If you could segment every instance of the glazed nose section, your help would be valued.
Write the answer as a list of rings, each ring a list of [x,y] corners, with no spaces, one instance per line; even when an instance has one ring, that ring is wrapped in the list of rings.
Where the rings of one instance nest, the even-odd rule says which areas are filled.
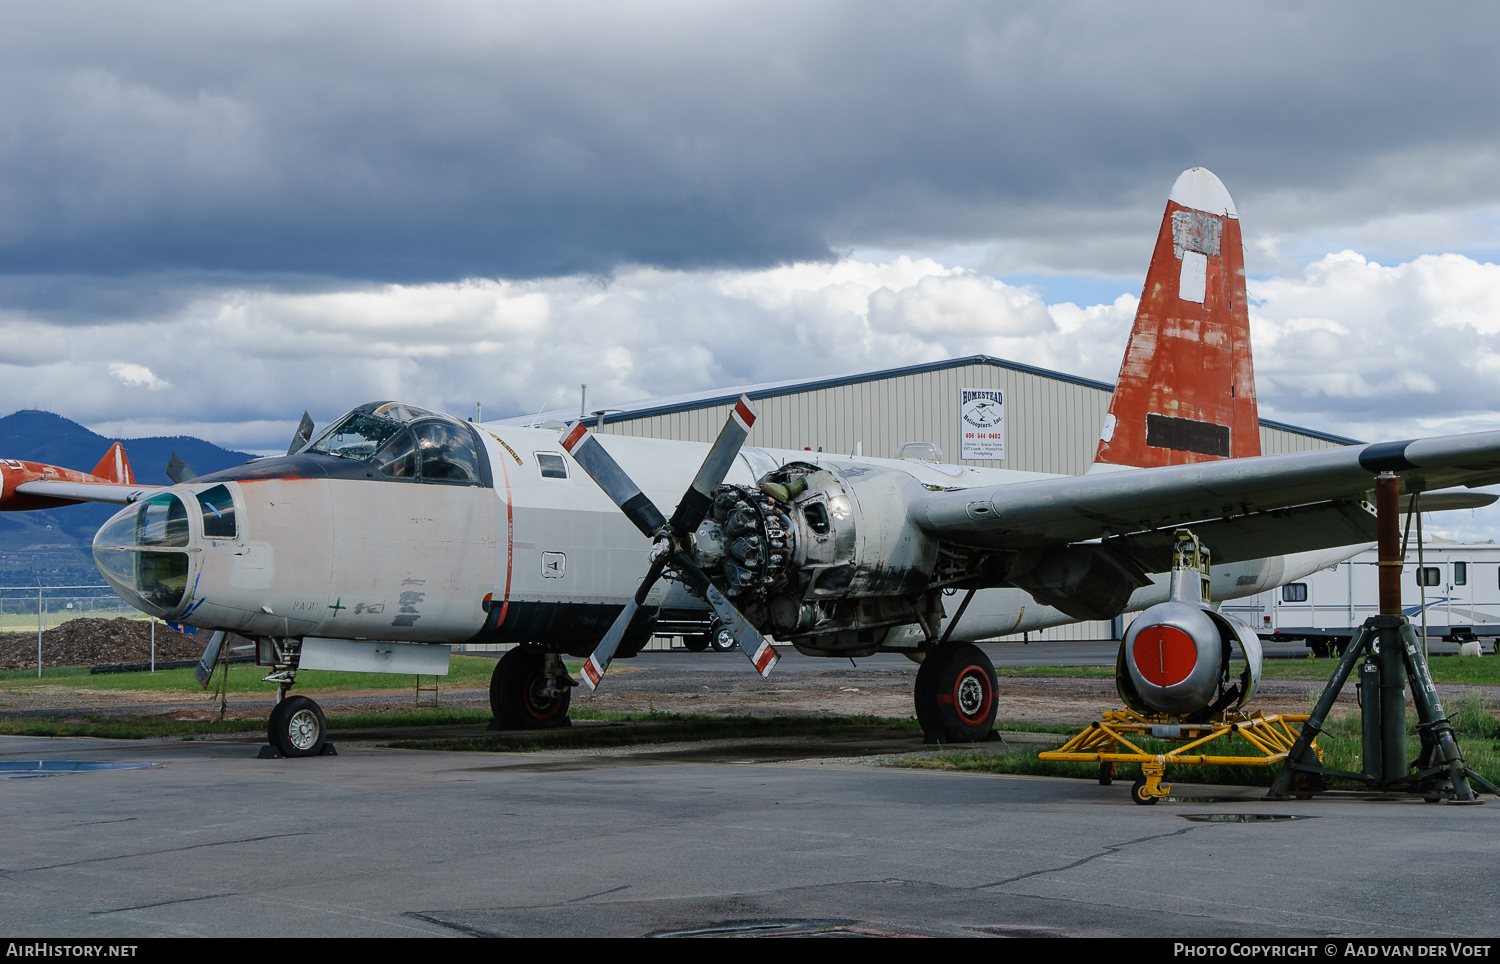
[[[149,500],[122,510],[100,529],[93,542],[93,554],[98,569],[118,595],[143,612],[165,618],[175,616],[183,607],[192,566],[192,535],[189,514],[183,501],[176,493],[164,492]]]

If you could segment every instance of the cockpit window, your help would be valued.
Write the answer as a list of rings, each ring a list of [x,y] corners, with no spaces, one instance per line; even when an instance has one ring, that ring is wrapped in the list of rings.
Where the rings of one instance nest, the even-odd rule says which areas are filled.
[[[336,422],[303,451],[368,463],[374,470],[369,477],[429,483],[490,487],[491,483],[487,458],[472,427],[453,418],[400,402],[376,402],[363,405]]]
[[[402,423],[386,417],[356,411],[352,413],[313,443],[309,450],[345,458],[360,460],[368,459],[391,437],[402,430]]]
[[[144,503],[136,516],[135,544],[144,546],[185,547],[188,543],[188,521],[185,506],[175,495],[161,494]]]
[[[233,498],[226,486],[218,485],[197,495],[200,508],[204,523],[204,535],[210,537],[232,538],[237,536]]]
[[[480,485],[479,457],[475,447],[474,434],[463,425],[449,423],[440,419],[429,419],[415,422],[412,429],[417,438],[421,459],[421,481],[465,485]]]
[[[372,460],[378,470],[388,478],[417,479],[417,460],[415,442],[411,430],[403,429],[381,447]]]

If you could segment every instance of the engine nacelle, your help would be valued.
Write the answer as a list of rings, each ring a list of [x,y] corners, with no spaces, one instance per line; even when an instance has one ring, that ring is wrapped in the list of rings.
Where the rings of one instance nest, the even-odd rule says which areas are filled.
[[[725,485],[719,489],[710,513],[695,534],[695,559],[734,604],[759,629],[818,652],[870,653],[880,647],[889,628],[926,620],[935,625],[941,616],[928,611],[924,596],[937,560],[937,542],[907,520],[908,487],[916,484],[908,474],[863,464],[834,467],[792,462],[763,477],[757,487]]]
[[[1149,608],[1133,621],[1123,640],[1117,665],[1117,690],[1128,706],[1140,712],[1204,718],[1227,709],[1243,706],[1256,692],[1261,676],[1262,652],[1259,639],[1246,623],[1214,611],[1202,603],[1199,574],[1188,569],[1173,572],[1172,599]],[[1237,644],[1247,664],[1237,681],[1230,678],[1230,661]]]

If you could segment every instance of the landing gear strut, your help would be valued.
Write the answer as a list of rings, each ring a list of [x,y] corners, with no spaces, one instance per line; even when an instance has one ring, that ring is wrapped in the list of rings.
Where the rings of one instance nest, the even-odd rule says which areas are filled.
[[[262,638],[257,643],[258,663],[272,666],[272,671],[262,680],[278,684],[277,701],[267,721],[268,746],[262,749],[261,758],[337,755],[335,748],[326,740],[327,728],[324,713],[314,700],[301,696],[289,696],[288,691],[294,685],[300,662],[301,639]]]
[[[991,661],[979,646],[965,642],[947,642],[932,650],[921,663],[915,686],[915,703],[916,715],[928,742],[943,743],[981,742],[989,739],[997,712],[995,672]]]
[[[496,665],[490,685],[490,700],[494,719],[490,728],[503,730],[553,728],[571,725],[568,716],[572,687],[577,684],[568,676],[561,655],[516,648],[505,654]]]

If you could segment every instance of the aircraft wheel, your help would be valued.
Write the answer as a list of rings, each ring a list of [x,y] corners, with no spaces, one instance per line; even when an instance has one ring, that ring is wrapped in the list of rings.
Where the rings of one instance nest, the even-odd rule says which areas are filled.
[[[703,652],[708,649],[711,643],[711,637],[707,634],[684,635],[683,640],[684,647],[691,652]]]
[[[571,689],[564,689],[560,695],[547,696],[543,691],[547,686],[544,654],[516,648],[507,653],[499,660],[493,673],[490,688],[490,702],[495,719],[502,729],[538,729],[567,726]]]
[[[301,757],[318,755],[323,749],[326,739],[326,722],[323,712],[316,702],[304,696],[293,696],[282,700],[273,709],[269,717],[267,729],[269,743],[284,757]]]
[[[709,633],[712,649],[716,652],[725,653],[733,651],[738,647],[734,637],[716,621]]]
[[[1133,802],[1139,805],[1155,805],[1158,801],[1158,797],[1145,794],[1146,781],[1143,777],[1133,783],[1131,789],[1131,798]]]
[[[917,718],[925,734],[946,743],[983,742],[992,731],[997,709],[995,672],[991,661],[980,647],[968,642],[949,643],[928,654],[918,669],[914,695]]]

